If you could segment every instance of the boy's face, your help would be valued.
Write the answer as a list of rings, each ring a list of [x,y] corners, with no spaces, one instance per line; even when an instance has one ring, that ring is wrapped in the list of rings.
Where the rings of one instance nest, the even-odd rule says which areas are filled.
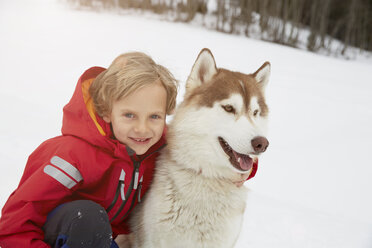
[[[113,103],[112,111],[110,115],[102,117],[107,123],[111,122],[114,134],[117,140],[133,149],[137,155],[142,155],[161,138],[165,126],[166,112],[166,104],[167,94],[165,89],[161,82],[157,81],[135,91],[126,97]]]

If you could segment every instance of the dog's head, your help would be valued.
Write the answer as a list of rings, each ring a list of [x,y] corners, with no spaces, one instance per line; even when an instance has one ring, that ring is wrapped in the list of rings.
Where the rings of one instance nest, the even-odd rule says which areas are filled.
[[[178,108],[169,129],[168,138],[169,148],[176,159],[187,167],[195,170],[209,177],[228,177],[230,173],[250,173],[254,162],[261,153],[265,152],[269,143],[265,136],[267,126],[268,108],[265,101],[265,88],[268,82],[270,71],[270,62],[265,62],[254,74],[245,74],[216,67],[214,58],[210,50],[204,48],[197,58],[186,83],[186,93],[183,101]]]

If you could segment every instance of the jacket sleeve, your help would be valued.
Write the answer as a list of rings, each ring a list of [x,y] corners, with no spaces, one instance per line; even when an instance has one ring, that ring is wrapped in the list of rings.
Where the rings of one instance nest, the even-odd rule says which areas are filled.
[[[117,235],[122,234],[130,234],[131,232],[129,225],[126,219],[126,221],[121,222],[120,225],[116,225],[112,226],[112,230],[114,235],[114,239]]]
[[[39,164],[36,169],[32,169],[33,163],[28,162],[24,174],[18,187],[11,195],[2,210],[2,214],[0,222],[0,247],[4,248],[23,247],[37,248],[51,247],[43,242],[44,236],[42,228],[49,212],[62,203],[67,201],[82,179],[80,173],[74,166],[58,156],[52,156],[51,158],[43,160],[48,161],[42,164],[39,158],[36,162]]]

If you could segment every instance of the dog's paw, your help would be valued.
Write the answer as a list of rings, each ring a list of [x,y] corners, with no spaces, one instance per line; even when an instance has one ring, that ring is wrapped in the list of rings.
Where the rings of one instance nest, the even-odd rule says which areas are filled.
[[[120,248],[132,248],[133,246],[133,235],[131,234],[125,234],[127,235],[121,234],[116,237],[115,241],[119,247]]]

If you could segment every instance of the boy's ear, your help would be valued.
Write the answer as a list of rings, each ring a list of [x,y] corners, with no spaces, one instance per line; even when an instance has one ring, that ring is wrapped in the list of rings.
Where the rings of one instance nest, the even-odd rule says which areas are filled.
[[[107,123],[111,123],[111,118],[108,116],[104,116],[102,117],[105,122]]]

